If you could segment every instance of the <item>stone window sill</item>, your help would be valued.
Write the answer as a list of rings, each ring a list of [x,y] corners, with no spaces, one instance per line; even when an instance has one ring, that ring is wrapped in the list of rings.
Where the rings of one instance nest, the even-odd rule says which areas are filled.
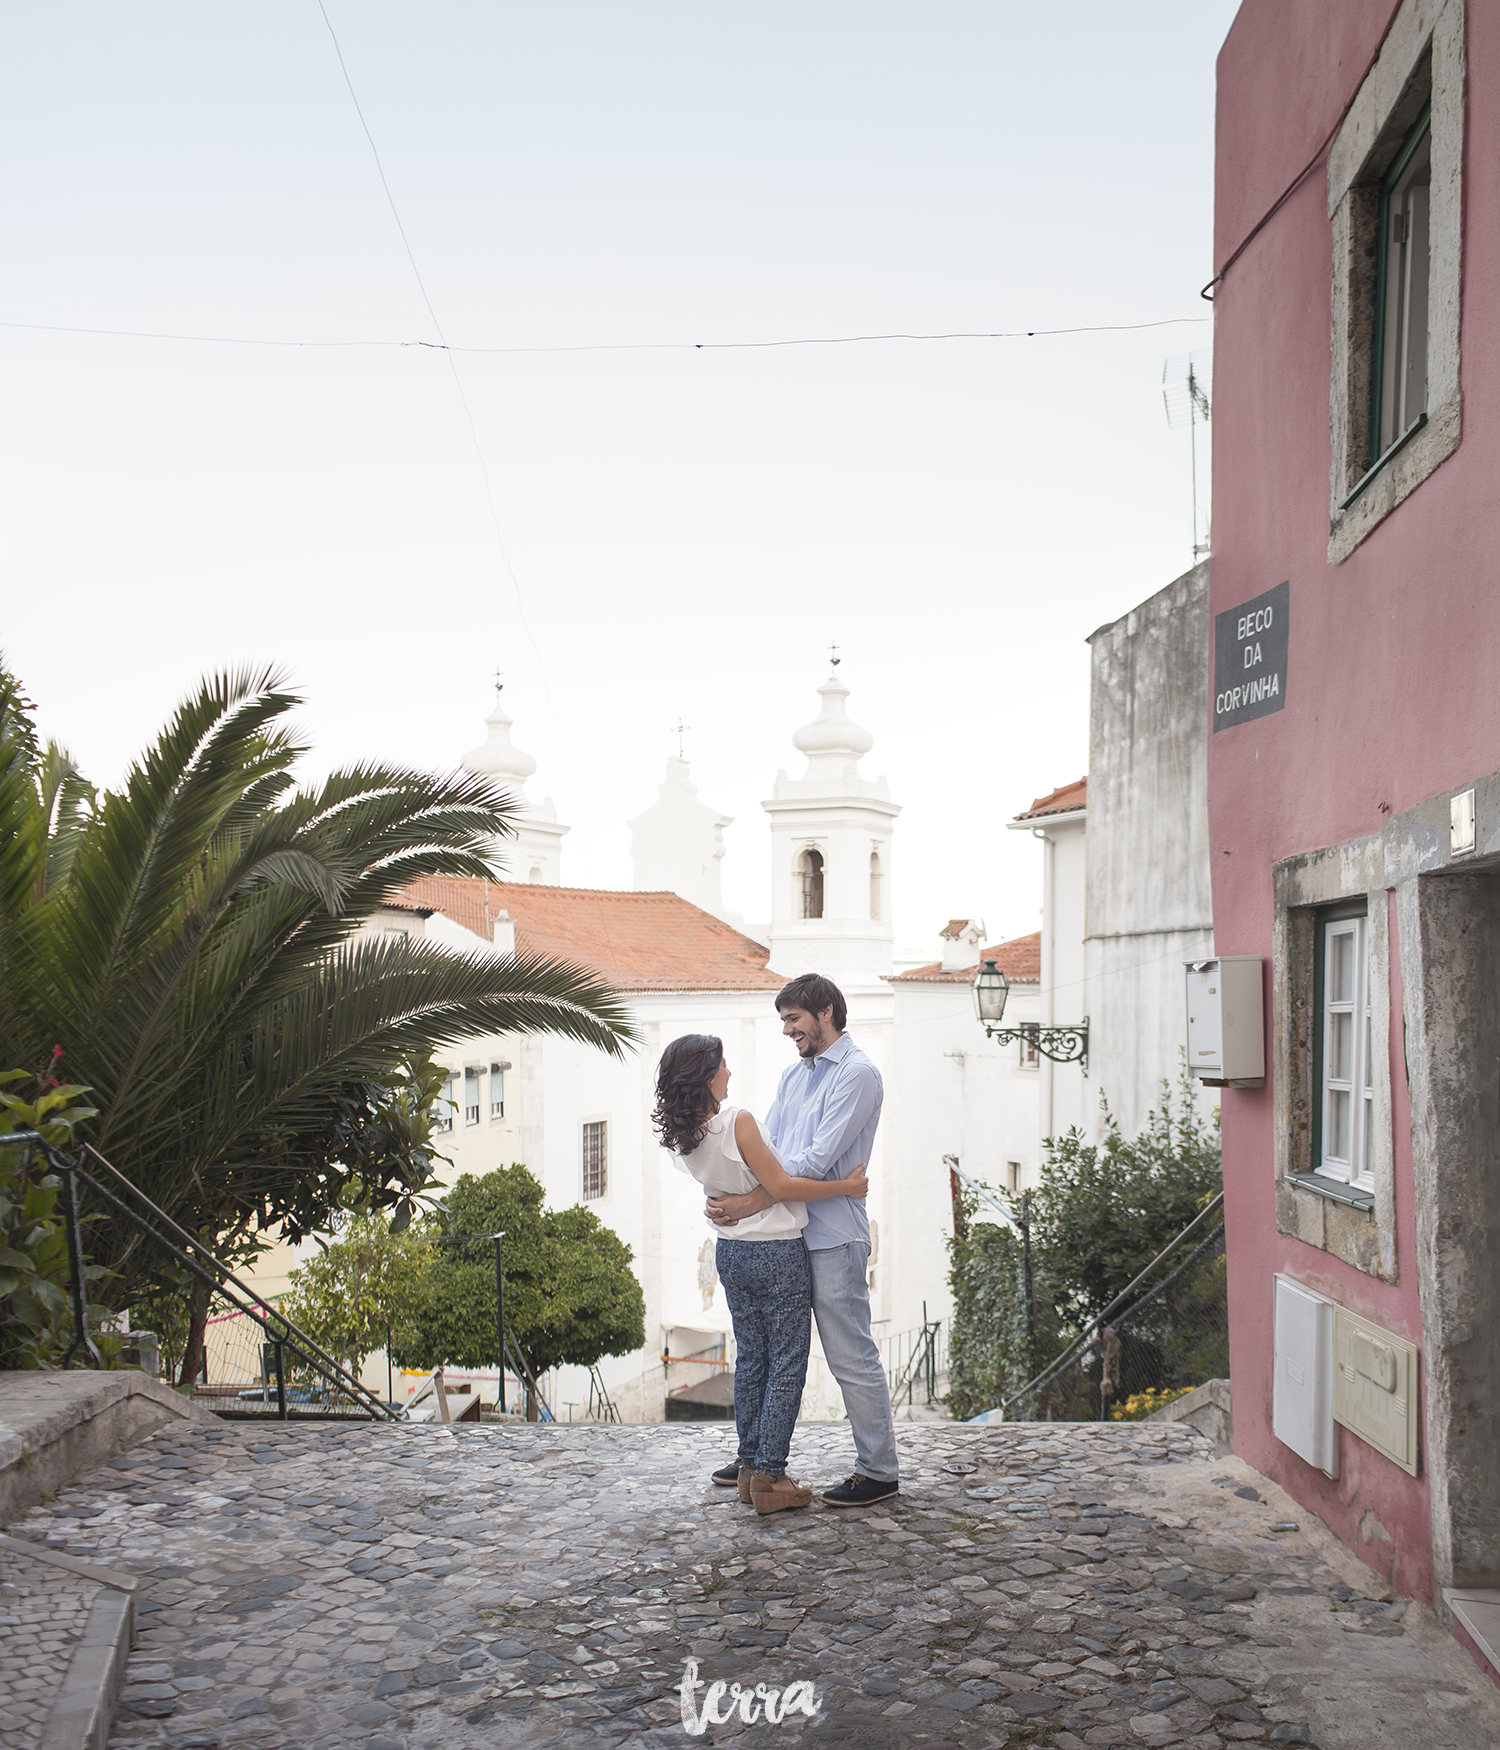
[[[1289,1182],[1330,1200],[1373,1214],[1375,1202],[1374,1192],[1314,1173],[1287,1174]]]

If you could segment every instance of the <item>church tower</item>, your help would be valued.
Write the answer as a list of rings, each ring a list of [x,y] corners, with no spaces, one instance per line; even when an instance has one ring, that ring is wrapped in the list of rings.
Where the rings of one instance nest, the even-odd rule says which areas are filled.
[[[558,823],[555,805],[549,796],[538,805],[526,797],[526,782],[538,769],[535,758],[513,744],[510,733],[513,721],[501,707],[499,686],[494,706],[486,721],[488,734],[484,743],[463,756],[462,769],[494,780],[512,795],[518,806],[517,836],[498,839],[496,848],[508,880],[553,885],[561,885],[560,859],[561,839],[571,829]]]
[[[829,677],[818,690],[823,704],[817,718],[794,733],[793,744],[808,759],[805,774],[792,780],[782,769],[764,806],[771,819],[773,874],[770,967],[789,977],[805,971],[822,971],[843,986],[873,985],[892,969],[893,939],[890,910],[891,840],[899,807],[890,800],[888,780],[861,777],[858,761],[874,746],[871,734],[848,719],[845,703],[850,691],[839,678],[837,658]]]
[[[697,787],[689,781],[689,763],[680,756],[669,758],[656,803],[629,822],[634,888],[638,891],[671,891],[719,917],[724,917],[720,870],[725,851],[723,832],[733,820],[699,799]]]

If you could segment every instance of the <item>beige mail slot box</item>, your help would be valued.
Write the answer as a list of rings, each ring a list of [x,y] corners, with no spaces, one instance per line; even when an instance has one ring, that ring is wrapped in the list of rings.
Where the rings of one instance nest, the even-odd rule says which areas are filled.
[[[1417,1475],[1417,1350],[1414,1344],[1341,1307],[1334,1308],[1334,1420],[1411,1474]]]

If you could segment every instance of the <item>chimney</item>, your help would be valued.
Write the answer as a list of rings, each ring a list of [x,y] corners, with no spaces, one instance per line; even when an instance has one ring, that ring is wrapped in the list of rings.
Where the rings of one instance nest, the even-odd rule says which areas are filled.
[[[507,910],[502,910],[494,918],[492,927],[494,947],[498,954],[506,958],[514,958],[516,951],[515,924]]]
[[[946,972],[977,968],[980,962],[984,931],[983,919],[958,918],[950,920],[939,933],[942,944],[942,970]]]

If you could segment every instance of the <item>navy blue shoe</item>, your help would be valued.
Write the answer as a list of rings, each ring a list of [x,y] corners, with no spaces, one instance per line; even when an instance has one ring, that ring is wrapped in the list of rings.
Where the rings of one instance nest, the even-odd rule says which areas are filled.
[[[865,1507],[899,1495],[899,1484],[897,1480],[885,1481],[874,1480],[856,1472],[844,1482],[824,1492],[821,1498],[828,1505],[838,1507]]]
[[[740,1462],[737,1458],[728,1465],[712,1473],[712,1482],[717,1485],[727,1487],[737,1487],[741,1466]]]

